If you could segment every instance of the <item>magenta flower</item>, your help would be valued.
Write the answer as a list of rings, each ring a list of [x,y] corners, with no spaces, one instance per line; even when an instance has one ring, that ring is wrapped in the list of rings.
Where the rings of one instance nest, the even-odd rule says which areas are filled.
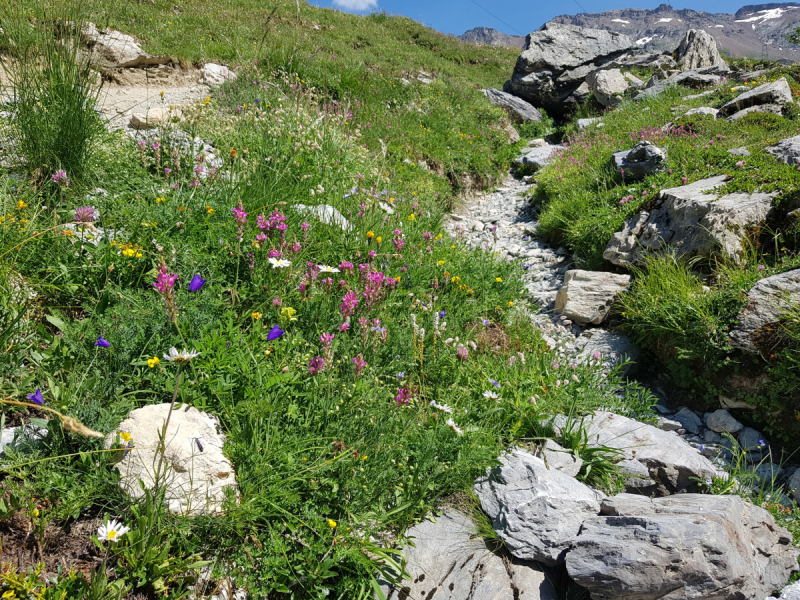
[[[106,348],[110,347],[111,344],[101,336],[98,336],[98,338],[94,345],[100,347]]]
[[[61,169],[52,174],[52,183],[66,187],[70,186],[69,185],[69,179],[65,170]]]
[[[277,297],[272,300],[272,305],[276,307],[281,307],[282,305],[282,299],[278,297]]]
[[[599,351],[595,351],[592,355],[592,359],[596,360],[600,360],[601,358],[601,354]]]
[[[158,270],[156,282],[153,284],[155,289],[159,292],[163,300],[166,309],[173,323],[177,318],[177,307],[174,286],[178,276],[170,272],[166,264],[162,259]]]
[[[341,311],[344,318],[346,318],[352,315],[357,307],[359,302],[359,299],[357,293],[352,291],[348,291],[343,297],[341,303]]]
[[[195,274],[190,283],[189,288],[191,292],[196,292],[200,290],[208,280],[202,278],[199,274]]]
[[[757,269],[759,272],[765,270],[766,268],[766,266],[762,264],[758,265]]]
[[[243,206],[241,200],[240,200],[238,205],[231,210],[235,217],[237,222],[237,240],[241,242],[244,236],[244,226],[247,222],[247,218],[248,214],[244,211]]]
[[[411,393],[408,389],[404,388],[400,388],[395,398],[396,402],[396,407],[400,407],[400,406],[409,404],[411,397]]]
[[[355,366],[355,375],[356,377],[360,376],[361,372],[368,365],[364,359],[362,354],[358,354],[355,358],[352,359]]]
[[[90,224],[94,222],[97,218],[96,213],[96,209],[91,206],[83,206],[75,209],[75,212],[73,220],[77,223],[86,224]]]
[[[314,376],[320,372],[324,371],[325,367],[325,361],[321,356],[317,356],[309,360],[308,371],[309,375]]]
[[[30,401],[38,405],[44,405],[44,400],[40,388],[37,387],[35,392],[26,396]]]
[[[469,355],[469,351],[468,348],[463,346],[464,345],[459,345],[456,355],[458,360],[463,361],[469,360],[468,359]]]
[[[278,325],[274,325],[268,333],[267,338],[268,341],[273,341],[284,335],[285,331],[281,329]]]

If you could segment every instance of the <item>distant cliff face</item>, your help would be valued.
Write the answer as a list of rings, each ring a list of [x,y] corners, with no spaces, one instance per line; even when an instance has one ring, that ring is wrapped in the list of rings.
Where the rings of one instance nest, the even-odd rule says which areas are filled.
[[[713,36],[719,47],[727,54],[734,57],[768,58],[776,60],[800,61],[800,47],[789,43],[785,36],[800,25],[800,4],[775,3],[769,4],[744,6],[734,14],[726,13],[709,13],[684,9],[675,10],[665,3],[654,9],[622,9],[589,14],[565,15],[554,18],[553,22],[614,31],[626,34],[636,40],[637,44],[645,50],[655,51],[676,49],[685,31],[689,29],[703,29]]]
[[[468,43],[522,49],[525,42],[525,38],[521,36],[514,36],[502,33],[492,28],[481,27],[477,27],[466,32],[460,36],[458,36],[460,40]]]

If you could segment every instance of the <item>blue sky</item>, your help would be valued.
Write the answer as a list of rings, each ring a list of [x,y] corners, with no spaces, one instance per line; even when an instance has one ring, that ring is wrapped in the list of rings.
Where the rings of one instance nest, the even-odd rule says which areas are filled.
[[[382,9],[392,14],[405,15],[443,32],[458,35],[476,26],[492,27],[505,33],[525,35],[531,31],[539,28],[543,23],[557,15],[584,12],[594,12],[622,8],[656,8],[662,0],[558,0],[554,1],[532,0],[308,0],[313,4],[324,7],[334,7],[351,12],[370,12],[376,9]],[[761,3],[767,0],[744,0],[734,3],[717,0],[693,0],[689,2],[674,0],[671,5],[676,8],[690,8],[694,10],[712,12],[734,12],[744,5]]]

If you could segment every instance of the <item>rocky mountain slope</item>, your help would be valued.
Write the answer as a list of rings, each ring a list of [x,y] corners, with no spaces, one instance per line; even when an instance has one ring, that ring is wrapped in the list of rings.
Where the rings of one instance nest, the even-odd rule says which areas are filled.
[[[800,47],[789,43],[785,36],[800,24],[800,4],[780,3],[744,6],[735,13],[710,13],[685,9],[674,9],[666,3],[654,9],[621,9],[595,13],[557,16],[553,22],[607,30],[623,33],[631,37],[645,50],[674,50],[687,29],[703,29],[712,35],[721,49],[731,56],[738,57],[766,58],[794,62],[800,60]]]
[[[506,34],[498,31],[492,28],[482,27],[476,27],[457,37],[462,41],[473,44],[522,49],[525,43],[525,38],[521,36],[515,36]]]

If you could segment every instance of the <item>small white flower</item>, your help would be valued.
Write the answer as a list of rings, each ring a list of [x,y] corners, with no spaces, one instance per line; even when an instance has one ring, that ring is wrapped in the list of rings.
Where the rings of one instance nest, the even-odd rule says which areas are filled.
[[[447,419],[446,424],[454,431],[459,435],[463,435],[463,430],[459,428],[453,420],[454,419],[451,418]]]
[[[484,398],[491,399],[499,399],[499,395],[492,391],[487,390],[482,394]]]
[[[291,266],[291,261],[285,259],[281,259],[270,257],[268,261],[272,266],[273,269],[278,268],[285,268]]]
[[[453,410],[452,408],[445,404],[440,405],[434,401],[431,401],[430,404],[432,407],[440,410],[444,412],[452,414]]]
[[[164,360],[180,364],[189,362],[193,358],[198,357],[200,353],[193,350],[189,351],[185,348],[179,352],[175,347],[171,347],[168,354],[163,354]]]
[[[336,273],[340,272],[338,268],[333,267],[326,265],[321,265],[321,264],[317,266],[320,270],[320,273]]]
[[[122,536],[130,530],[130,528],[115,520],[111,520],[106,524],[101,525],[98,529],[98,537],[100,541],[108,541],[117,543]]]

